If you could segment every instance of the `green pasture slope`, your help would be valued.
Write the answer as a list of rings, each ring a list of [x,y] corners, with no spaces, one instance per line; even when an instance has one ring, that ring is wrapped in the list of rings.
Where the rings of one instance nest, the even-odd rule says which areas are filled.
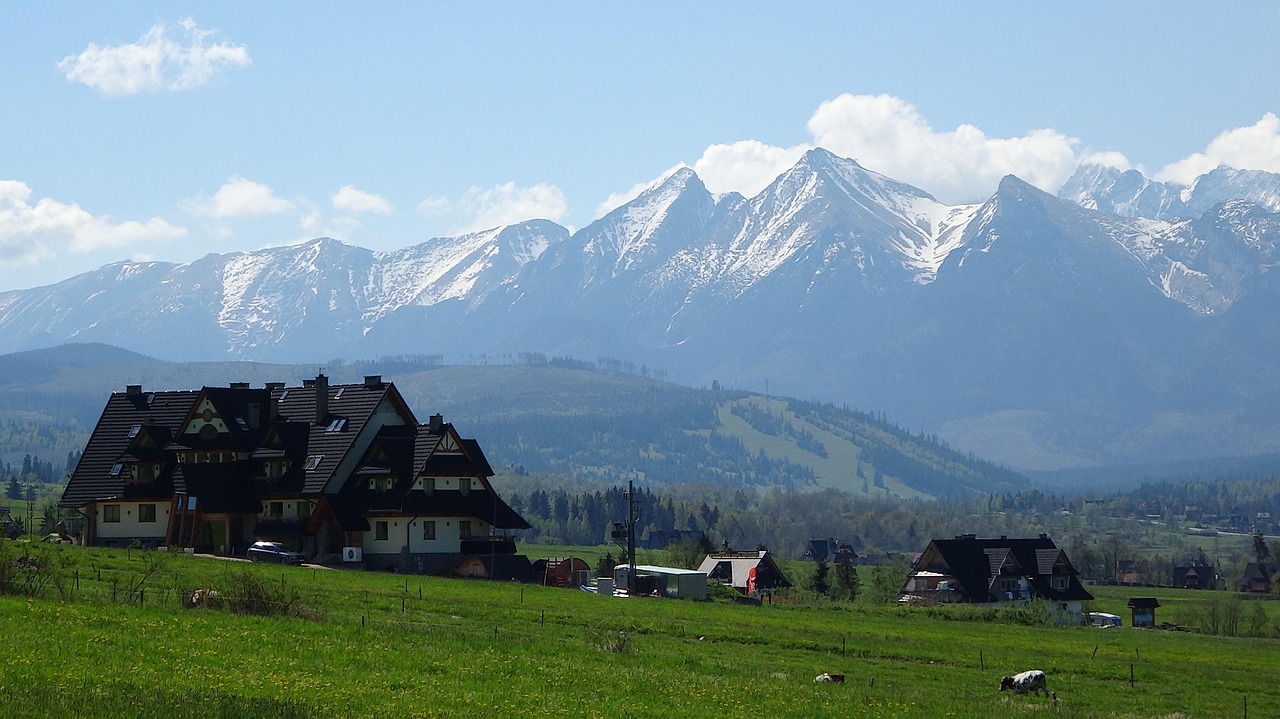
[[[347,717],[905,717],[1241,717],[1280,717],[1280,641],[1222,639],[1175,632],[1050,627],[960,620],[961,614],[883,606],[806,607],[779,601],[761,606],[716,602],[605,598],[577,591],[497,583],[321,569],[265,566],[168,553],[1,544],[10,581],[42,580],[36,597],[0,596],[0,715],[7,717]],[[217,608],[184,608],[178,597],[197,589],[249,586],[293,600],[293,617],[240,616]],[[997,692],[999,676],[1031,668],[1044,669],[1058,700]],[[821,672],[845,673],[845,684],[814,684]],[[14,561],[30,548],[35,561]]]

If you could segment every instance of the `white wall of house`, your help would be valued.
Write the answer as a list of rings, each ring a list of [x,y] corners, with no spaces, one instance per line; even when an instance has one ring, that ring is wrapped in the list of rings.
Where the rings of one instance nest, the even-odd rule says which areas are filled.
[[[290,500],[262,500],[262,509],[258,516],[258,520],[284,519],[288,520],[305,519],[311,516],[313,505],[309,501],[300,499]],[[272,506],[273,502],[280,502],[282,512],[279,516],[272,513]]]
[[[89,510],[96,526],[98,537],[102,539],[150,538],[161,539],[166,536],[168,526],[170,506],[169,502],[156,502],[104,502],[91,505]],[[154,521],[141,521],[142,511],[140,507],[145,504],[154,507]],[[117,512],[119,521],[106,521],[108,513]],[[116,510],[108,510],[107,507],[116,507]]]
[[[370,531],[364,532],[363,551],[370,554],[398,554],[407,543],[410,553],[455,553],[459,551],[462,538],[462,522],[470,522],[471,538],[480,539],[488,537],[490,530],[489,524],[476,518],[460,517],[402,517],[369,518]],[[434,539],[424,538],[424,529],[427,522],[434,522]],[[378,525],[381,521],[387,524],[387,538],[383,540],[378,539]]]

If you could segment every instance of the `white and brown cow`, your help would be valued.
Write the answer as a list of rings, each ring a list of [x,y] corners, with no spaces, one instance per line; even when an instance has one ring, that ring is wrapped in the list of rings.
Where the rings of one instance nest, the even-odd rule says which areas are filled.
[[[1006,676],[1001,679],[1000,691],[1010,690],[1017,694],[1043,692],[1045,696],[1049,695],[1045,673],[1040,670],[1029,670],[1013,676]]]

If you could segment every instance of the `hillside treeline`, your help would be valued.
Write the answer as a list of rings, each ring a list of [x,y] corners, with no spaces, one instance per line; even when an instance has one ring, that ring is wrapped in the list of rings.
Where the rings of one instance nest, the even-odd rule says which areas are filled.
[[[860,563],[906,562],[932,539],[962,535],[1032,537],[1044,532],[1056,541],[1086,578],[1102,581],[1120,581],[1126,571],[1137,571],[1146,583],[1169,583],[1175,565],[1195,560],[1215,563],[1226,585],[1237,580],[1253,553],[1238,545],[1205,548],[1181,532],[1179,524],[1153,523],[1133,514],[1134,499],[1121,495],[1108,498],[1062,497],[1034,490],[974,498],[931,501],[900,501],[831,490],[800,492],[773,489],[704,486],[637,488],[639,546],[651,546],[649,539],[702,538],[711,545],[750,550],[763,545],[782,558],[800,559],[810,539],[835,539],[847,542],[860,554]],[[608,543],[611,524],[628,518],[624,488],[574,490],[555,485],[549,477],[499,477],[499,492],[534,526],[522,534],[522,542],[595,546]]]

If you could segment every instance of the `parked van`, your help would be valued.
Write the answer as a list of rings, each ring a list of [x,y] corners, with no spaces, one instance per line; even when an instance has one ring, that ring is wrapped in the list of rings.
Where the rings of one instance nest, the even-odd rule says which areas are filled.
[[[1087,625],[1094,627],[1101,628],[1123,627],[1123,622],[1121,617],[1114,614],[1098,612],[1089,612],[1085,617]]]

